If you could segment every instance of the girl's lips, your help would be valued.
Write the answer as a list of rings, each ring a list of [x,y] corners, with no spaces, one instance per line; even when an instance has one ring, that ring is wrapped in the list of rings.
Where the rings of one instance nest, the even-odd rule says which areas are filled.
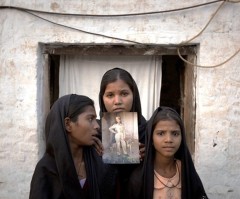
[[[174,147],[163,147],[163,149],[167,150],[171,150],[169,151],[174,150]]]
[[[117,108],[112,111],[114,112],[121,112],[125,110],[122,108]]]

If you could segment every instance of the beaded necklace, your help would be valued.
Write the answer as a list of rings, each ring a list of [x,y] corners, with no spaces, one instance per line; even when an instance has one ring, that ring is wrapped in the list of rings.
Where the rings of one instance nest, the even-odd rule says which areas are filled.
[[[164,185],[165,187],[172,188],[176,187],[180,182],[180,174],[177,162],[176,161],[176,166],[178,174],[179,174],[178,179],[178,181],[176,185],[175,186],[172,182],[172,186],[168,186],[167,184],[163,183],[157,175],[156,173],[157,173],[154,169],[154,174],[160,183]],[[168,181],[170,182],[170,177]]]

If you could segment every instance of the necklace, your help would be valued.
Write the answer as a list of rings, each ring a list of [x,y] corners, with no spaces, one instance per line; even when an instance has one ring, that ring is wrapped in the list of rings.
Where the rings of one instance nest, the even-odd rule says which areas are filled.
[[[154,169],[154,174],[160,183],[164,185],[165,187],[172,188],[176,187],[180,182],[180,174],[177,162],[176,161],[176,165],[177,171],[179,175],[178,181],[176,185],[175,186],[171,181],[172,184],[172,186],[169,186],[161,181],[159,177],[158,177],[156,173],[157,173]],[[169,179],[168,181],[170,182],[171,180]]]
[[[82,179],[86,177],[86,174],[85,165],[84,161],[82,161],[78,163],[78,168],[77,172],[78,176]]]
[[[83,159],[84,158],[80,156],[82,155],[79,155],[79,159],[78,157],[75,167],[76,167],[77,174],[80,179],[82,179],[86,178],[86,174],[85,163]]]

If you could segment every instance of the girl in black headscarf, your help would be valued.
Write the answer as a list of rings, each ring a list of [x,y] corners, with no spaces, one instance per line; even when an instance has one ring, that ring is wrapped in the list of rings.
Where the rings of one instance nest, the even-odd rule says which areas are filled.
[[[134,80],[131,75],[127,71],[120,68],[114,68],[107,71],[103,76],[101,81],[99,97],[100,111],[100,115],[101,117],[103,112],[119,112],[123,111],[128,112],[137,112],[138,116],[138,130],[140,146],[140,157],[143,158],[144,154],[145,131],[146,121],[142,114],[141,107],[141,103],[138,89],[136,84]],[[126,199],[126,192],[127,188],[128,180],[133,170],[137,165],[132,164],[132,165],[129,164],[125,165],[117,165],[119,173],[120,181],[120,198]]]
[[[30,199],[108,199],[115,198],[115,182],[116,171],[109,165],[105,165],[100,157],[92,146],[95,142],[97,134],[98,134],[99,126],[96,120],[96,114],[93,101],[89,97],[73,94],[61,97],[53,105],[47,117],[45,129],[46,139],[46,151],[44,155],[37,165],[35,169],[31,183],[30,194]]]
[[[134,171],[130,179],[129,186],[129,199],[145,199],[160,198],[195,199],[208,199],[199,176],[196,171],[190,154],[186,142],[184,125],[182,120],[177,112],[171,108],[167,107],[159,107],[153,114],[147,124],[146,151],[143,164]]]

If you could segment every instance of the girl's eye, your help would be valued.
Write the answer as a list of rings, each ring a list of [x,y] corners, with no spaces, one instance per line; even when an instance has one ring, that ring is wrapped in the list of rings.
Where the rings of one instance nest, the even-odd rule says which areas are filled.
[[[162,136],[164,135],[164,131],[159,131],[158,130],[157,135]]]
[[[112,93],[108,93],[107,92],[106,97],[111,98],[113,97],[113,94]]]
[[[95,119],[92,117],[88,119],[90,120],[89,121],[91,122]]]
[[[173,131],[173,135],[175,136],[179,136],[180,135],[180,131]]]
[[[122,96],[126,96],[130,93],[126,92],[122,92],[121,94]]]

